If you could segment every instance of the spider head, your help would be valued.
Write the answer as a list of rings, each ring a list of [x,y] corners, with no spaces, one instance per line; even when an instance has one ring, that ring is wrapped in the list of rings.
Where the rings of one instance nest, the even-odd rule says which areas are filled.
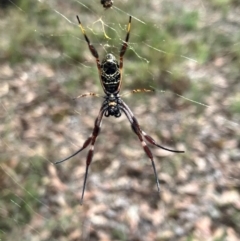
[[[112,94],[106,97],[107,107],[107,108],[105,112],[105,116],[107,117],[111,116],[115,116],[117,118],[121,116],[121,111],[119,107],[119,97],[115,95]]]
[[[119,68],[118,61],[117,61],[115,56],[114,55],[109,53],[109,55],[108,53],[102,61],[101,66],[101,67],[103,71],[106,75],[111,75],[115,73],[116,73]]]

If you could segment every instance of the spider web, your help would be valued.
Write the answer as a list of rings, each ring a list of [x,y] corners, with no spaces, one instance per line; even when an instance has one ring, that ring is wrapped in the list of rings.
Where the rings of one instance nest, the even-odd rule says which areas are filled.
[[[9,6],[1,10],[1,34],[0,135],[0,240],[188,240],[238,240],[240,236],[239,217],[240,133],[239,128],[240,112],[239,79],[240,47],[239,20],[240,7],[237,1],[198,0],[177,2],[169,0],[159,1],[115,1],[111,9],[104,10],[98,0],[78,1],[29,1],[8,1]],[[66,157],[78,149],[91,132],[102,101],[103,94],[98,76],[95,60],[91,55],[77,23],[76,14],[80,18],[89,38],[99,52],[100,60],[109,51],[118,57],[120,47],[125,37],[129,14],[133,16],[128,50],[124,57],[124,73],[121,94],[144,130],[162,145],[180,150],[185,149],[186,154],[173,154],[151,146],[161,186],[161,198],[158,193],[151,164],[132,130],[125,116],[118,118],[104,118],[101,132],[95,146],[95,152],[88,177],[83,206],[79,205],[82,189],[87,150],[58,167],[52,164]],[[130,90],[143,88],[155,90],[150,93],[129,94]],[[73,98],[88,92],[98,93],[100,97]]]

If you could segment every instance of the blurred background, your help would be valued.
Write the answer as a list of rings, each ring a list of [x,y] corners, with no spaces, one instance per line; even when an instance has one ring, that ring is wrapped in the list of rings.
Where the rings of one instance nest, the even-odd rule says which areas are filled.
[[[104,9],[99,0],[38,0],[1,0],[0,11],[0,204],[0,240],[18,240],[31,241],[48,240],[69,241],[80,240],[159,241],[174,240],[187,241],[197,240],[231,241],[240,240],[240,73],[240,0],[206,0],[184,1],[162,0],[143,1],[115,0],[112,8]],[[87,151],[86,149],[70,160],[57,166],[52,163],[66,157],[80,148],[85,140],[91,133],[103,99],[103,95],[95,61],[77,24],[76,14],[80,18],[89,38],[98,51],[101,59],[109,52],[118,57],[120,46],[125,38],[129,14],[133,16],[128,50],[124,57],[124,69],[121,96],[134,113],[142,128],[160,144],[172,149],[186,150],[184,154],[171,153],[149,145],[152,150],[161,187],[161,194],[157,192],[152,166],[137,137],[132,131],[127,118],[123,115],[119,118],[103,118],[103,125],[95,146],[95,153],[90,167],[83,205],[80,205]],[[130,90],[139,88],[155,89],[152,93],[129,94]],[[73,98],[88,92],[98,93],[100,97]]]

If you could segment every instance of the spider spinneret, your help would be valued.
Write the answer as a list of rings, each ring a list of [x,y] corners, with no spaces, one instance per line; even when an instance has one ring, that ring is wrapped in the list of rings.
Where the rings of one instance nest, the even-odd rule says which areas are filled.
[[[109,52],[100,64],[100,62],[97,50],[95,48],[91,43],[85,32],[85,31],[78,16],[77,17],[80,28],[88,45],[90,51],[93,57],[95,58],[99,74],[99,76],[105,96],[97,118],[96,118],[91,136],[84,142],[82,147],[77,151],[68,157],[54,164],[58,164],[68,160],[73,157],[79,153],[88,146],[91,145],[91,147],[88,153],[86,160],[86,167],[83,187],[81,199],[80,203],[82,204],[85,190],[88,173],[89,166],[91,163],[94,152],[94,147],[96,139],[99,136],[103,116],[107,117],[112,116],[116,117],[116,118],[120,117],[122,112],[126,115],[131,125],[133,131],[137,136],[142,145],[144,151],[151,161],[157,186],[159,192],[160,190],[160,186],[154,162],[152,153],[144,140],[153,145],[163,149],[167,151],[178,153],[184,153],[184,151],[176,150],[169,149],[158,144],[155,141],[152,137],[148,135],[141,129],[139,124],[137,120],[128,106],[121,98],[119,94],[121,86],[122,80],[123,58],[124,55],[128,46],[128,42],[130,34],[131,20],[131,15],[129,18],[127,29],[127,33],[120,50],[120,59],[119,64],[114,55]],[[94,93],[88,93],[80,96],[80,97],[91,96],[98,96]],[[142,91],[138,89],[131,92],[135,93]],[[149,92],[149,90],[143,89],[144,92]]]

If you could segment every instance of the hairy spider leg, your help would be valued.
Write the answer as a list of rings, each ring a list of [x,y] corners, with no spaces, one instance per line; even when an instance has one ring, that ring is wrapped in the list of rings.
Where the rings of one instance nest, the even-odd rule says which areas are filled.
[[[82,94],[72,99],[75,99],[73,100],[80,98],[92,96],[90,97],[99,97],[99,94],[91,92],[83,94]]]
[[[133,93],[143,93],[144,92],[145,93],[154,92],[154,89],[148,89],[142,88],[144,89],[134,89],[130,92]]]
[[[145,152],[150,159],[152,163],[152,165],[154,172],[155,177],[158,190],[159,193],[160,191],[160,185],[156,170],[156,169],[152,153],[151,151],[144,140],[143,141],[143,137],[150,143],[154,145],[167,151],[180,153],[184,153],[184,151],[174,150],[166,148],[156,143],[154,139],[141,130],[140,126],[137,120],[134,116],[132,112],[128,106],[122,101],[121,106],[122,111],[124,112],[129,121],[134,132],[138,137],[140,141]]]
[[[151,93],[155,91],[154,89],[148,89],[142,88],[144,89],[135,89],[125,92],[119,96],[121,97],[121,98],[132,94],[145,93]]]
[[[91,43],[88,37],[87,36],[85,31],[78,16],[76,16],[79,24],[79,26],[85,38],[85,40],[87,43],[90,51],[92,55],[96,60],[97,68],[98,68],[99,78],[101,79],[101,64],[100,62],[98,53],[96,49]],[[101,80],[102,88],[104,89],[104,87],[102,82]]]
[[[130,35],[131,25],[131,21],[132,17],[130,16],[129,15],[129,20],[127,28],[127,33],[125,39],[125,41],[124,41],[120,50],[120,61],[119,68],[121,77],[120,82],[118,89],[118,93],[120,91],[122,80],[123,64],[123,57],[128,47],[128,43]]]
[[[138,137],[140,141],[145,152],[150,159],[152,163],[152,165],[154,172],[155,177],[158,190],[159,193],[160,191],[160,185],[156,170],[155,164],[154,162],[152,153],[146,143],[143,139],[140,128],[136,120],[133,120],[133,116],[129,112],[127,108],[124,107],[126,106],[121,106],[122,111],[124,112],[128,119],[131,125],[132,129],[134,132]]]
[[[160,148],[170,152],[179,153],[183,153],[186,151],[176,150],[170,149],[160,145],[161,144],[157,144],[156,142],[152,137],[148,135],[143,131],[141,129],[136,118],[134,116],[132,112],[126,103],[122,101],[122,105],[123,105],[125,109],[126,108],[132,118],[133,122],[135,123],[137,123],[135,124],[139,126],[139,129],[141,133],[148,142]]]
[[[55,162],[55,164],[59,164],[70,159],[79,153],[84,149],[90,144],[91,144],[91,146],[86,159],[86,168],[85,172],[83,188],[80,203],[82,206],[84,194],[86,185],[86,181],[87,179],[89,166],[91,163],[93,157],[94,151],[94,145],[97,138],[99,134],[101,126],[102,118],[107,107],[106,104],[103,104],[101,108],[98,116],[95,121],[94,128],[92,132],[92,135],[86,140],[81,148],[73,154],[66,158],[60,161]]]

